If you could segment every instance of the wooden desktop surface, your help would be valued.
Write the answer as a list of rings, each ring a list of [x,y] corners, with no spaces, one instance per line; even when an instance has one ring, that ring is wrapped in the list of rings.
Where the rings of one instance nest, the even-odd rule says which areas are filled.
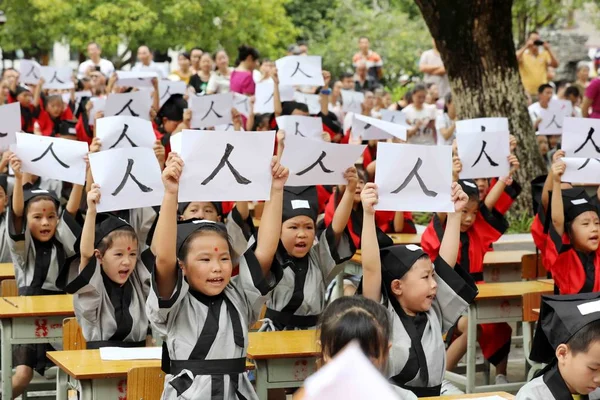
[[[161,367],[161,360],[129,360],[109,361],[100,359],[100,350],[73,350],[71,351],[59,351],[47,352],[47,357],[69,375],[73,378],[78,380],[116,378],[126,377],[129,370],[136,367]]]
[[[15,277],[14,267],[12,263],[0,263],[0,280],[10,279],[14,279]]]
[[[74,316],[73,299],[73,295],[64,295],[30,296],[4,297],[0,298],[0,318],[27,317],[68,316]]]
[[[317,338],[315,330],[304,330],[302,331],[257,332],[249,333],[249,344],[247,352],[248,358],[257,360],[266,359],[283,358],[312,357],[320,355],[320,350],[316,343]]]
[[[494,396],[498,396],[504,399],[515,399],[515,396],[505,392],[490,392],[486,393],[475,393],[471,394],[451,395],[436,397],[432,397],[422,398],[419,400],[442,400],[463,399],[476,399],[490,397]]]
[[[518,297],[528,294],[534,294],[538,293],[543,294],[549,294],[553,293],[553,284],[551,280],[543,280],[539,281],[523,281],[513,282],[491,283],[485,283],[477,285],[479,292],[476,300],[501,298]]]

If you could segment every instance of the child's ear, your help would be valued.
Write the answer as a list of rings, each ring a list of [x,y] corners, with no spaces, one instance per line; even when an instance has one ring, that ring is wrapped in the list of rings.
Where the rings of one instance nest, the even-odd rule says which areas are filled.
[[[184,263],[180,260],[179,259],[177,260],[179,268],[182,270],[184,276],[186,275],[186,271],[184,267]]]
[[[560,344],[557,348],[555,352],[555,355],[559,363],[564,363],[567,357],[570,352],[568,345],[564,344]]]
[[[184,220],[183,215],[179,215],[178,219],[181,221],[183,221]]]
[[[217,222],[222,222],[222,217],[221,216],[217,216]]]
[[[400,279],[396,279],[392,281],[391,286],[391,290],[393,294],[397,296],[401,296],[403,291],[402,288],[402,283]]]
[[[94,255],[99,262],[102,262],[102,256],[99,250],[97,249],[94,250]]]

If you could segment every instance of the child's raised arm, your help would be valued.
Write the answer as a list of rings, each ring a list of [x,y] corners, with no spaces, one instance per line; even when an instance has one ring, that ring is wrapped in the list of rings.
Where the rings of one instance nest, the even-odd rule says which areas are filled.
[[[336,245],[338,243],[348,223],[352,211],[355,193],[358,182],[358,177],[356,168],[352,166],[345,171],[344,176],[347,182],[346,188],[340,202],[335,210],[331,225],[335,238]]]
[[[65,210],[67,212],[74,217],[76,216],[78,210],[80,205],[84,187],[83,185],[74,184],[71,191]]]
[[[88,207],[81,235],[80,246],[80,262],[79,271],[81,272],[89,263],[89,261],[94,255],[95,228],[97,212],[97,205],[100,200],[101,195],[100,190],[100,186],[97,184],[93,184],[87,196],[87,203]]]
[[[163,171],[162,178],[165,189],[164,195],[153,240],[153,245],[156,258],[156,266],[155,270],[158,292],[161,298],[170,298],[177,283],[177,246],[176,242],[177,234],[177,214],[179,181],[184,165],[179,155],[171,151],[166,167]]]
[[[264,210],[262,215],[260,228],[258,233],[257,244],[255,251],[255,255],[261,266],[262,270],[265,275],[269,273],[280,239],[282,221],[283,205],[283,192],[285,183],[289,175],[289,171],[279,163],[279,157],[273,157],[271,164],[273,177],[270,196],[270,200],[265,203]]]
[[[281,115],[283,111],[282,109],[282,105],[280,96],[279,85],[278,73],[276,69],[275,69],[272,74],[272,78],[274,83],[274,91],[273,95],[274,107],[274,113],[276,117]]]
[[[544,212],[546,212],[548,208],[548,205],[550,201],[550,197],[549,193],[553,187],[553,172],[551,167],[545,180],[541,199]],[[552,158],[552,163],[554,163],[562,158],[566,156],[564,150],[557,150],[554,154]]]
[[[364,188],[361,194],[361,199],[363,207],[363,223],[361,239],[363,276],[363,296],[378,302],[381,302],[381,284],[382,280],[381,273],[381,262],[376,230],[374,205],[378,203],[378,191],[377,186],[373,183],[367,183]]]
[[[454,267],[458,257],[460,238],[461,212],[468,202],[468,197],[457,182],[453,182],[451,192],[452,200],[456,212],[445,214],[447,219],[445,231],[440,248],[439,255],[449,266]]]
[[[41,77],[38,83],[35,87],[33,95],[33,105],[34,107],[38,107],[40,105],[41,93],[43,85],[45,81],[43,77]]]
[[[13,221],[15,232],[21,232],[22,228],[24,211],[23,180],[23,175],[21,171],[21,161],[16,154],[12,153],[10,157],[9,161],[14,173],[15,179],[12,198],[12,212],[14,221]]]
[[[488,210],[492,211],[505,189],[509,185],[508,181],[512,181],[512,175],[519,169],[520,164],[517,158],[513,153],[508,158],[510,165],[510,171],[508,177],[500,178],[492,188],[486,197],[484,203]]]
[[[566,169],[566,164],[560,159],[552,164],[553,188],[551,202],[551,211],[552,223],[555,230],[561,237],[564,233],[564,209],[562,197],[561,178]]]

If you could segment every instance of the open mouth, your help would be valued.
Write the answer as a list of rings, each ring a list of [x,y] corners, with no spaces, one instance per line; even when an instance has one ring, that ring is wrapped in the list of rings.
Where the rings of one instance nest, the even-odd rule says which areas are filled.
[[[207,282],[212,285],[221,285],[224,281],[224,279],[222,278],[210,278],[212,279],[208,279]]]
[[[429,295],[428,294],[427,299],[431,301],[435,300],[436,296],[435,294],[431,294],[433,295]]]
[[[47,229],[42,229],[44,230],[40,230],[40,234],[43,235],[49,235],[51,232],[51,230]]]
[[[127,269],[123,270],[119,270],[118,273],[120,278],[127,278],[129,273],[129,270]]]

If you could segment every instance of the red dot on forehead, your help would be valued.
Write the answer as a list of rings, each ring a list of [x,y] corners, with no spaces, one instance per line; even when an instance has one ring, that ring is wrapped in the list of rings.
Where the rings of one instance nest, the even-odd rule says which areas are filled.
[[[129,247],[127,247],[128,252],[131,248]]]
[[[216,248],[215,246],[214,251],[217,252],[218,250],[217,246]]]
[[[47,210],[44,208],[43,211],[44,212]]]

